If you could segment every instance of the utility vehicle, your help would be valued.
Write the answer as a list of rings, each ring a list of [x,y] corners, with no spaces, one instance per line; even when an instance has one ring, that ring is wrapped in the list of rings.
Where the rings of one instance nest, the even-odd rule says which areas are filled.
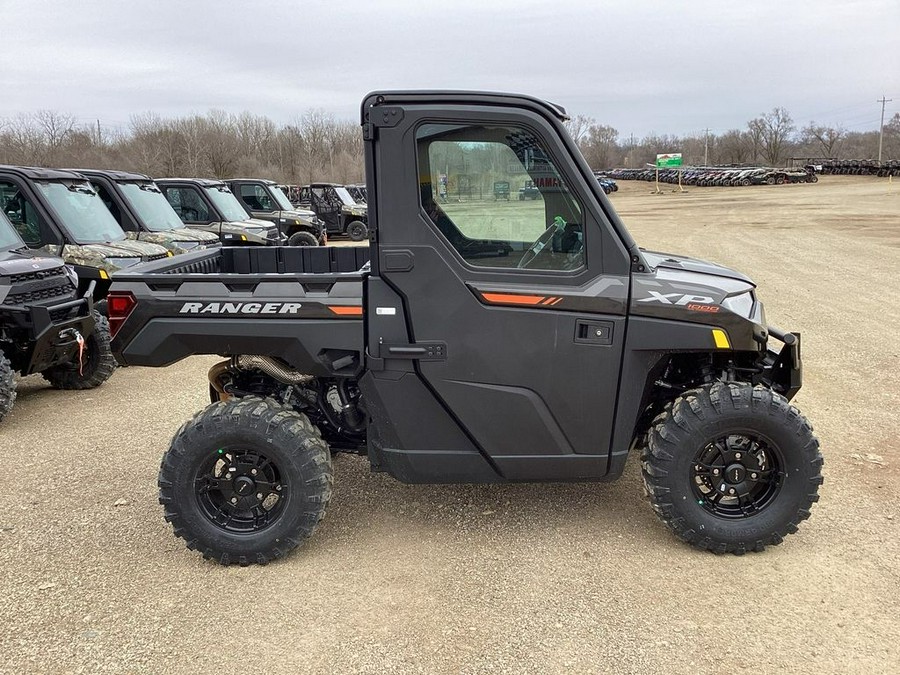
[[[88,169],[75,169],[88,178],[107,208],[125,232],[128,238],[158,244],[175,254],[183,253],[189,250],[220,246],[221,242],[216,234],[186,227],[150,177],[146,175],[119,171]]]
[[[357,204],[344,186],[328,183],[315,183],[302,187],[300,194],[301,206],[312,210],[325,224],[326,229],[329,235],[346,235],[353,241],[363,241],[368,237],[367,214],[367,204]]]
[[[332,452],[365,453],[372,468],[411,483],[611,480],[621,475],[630,449],[640,451],[645,488],[659,517],[677,536],[704,550],[741,553],[780,543],[808,514],[821,482],[822,458],[810,425],[790,402],[801,386],[800,336],[768,325],[753,283],[741,273],[701,260],[641,250],[632,239],[565,128],[562,108],[533,98],[503,94],[429,91],[372,93],[361,107],[371,220],[371,248],[224,248],[132,268],[117,275],[110,304],[114,353],[128,365],[164,366],[196,353],[225,356],[208,374],[212,403],[179,429],[162,461],[158,482],[166,518],[189,547],[222,563],[263,563],[286,553],[313,533],[332,495]],[[500,166],[512,179],[528,173],[540,197],[515,207],[492,200],[438,203],[436,188],[445,172],[496,173]]]
[[[323,222],[312,211],[294,207],[281,189],[274,181],[268,180],[243,178],[224,181],[251,217],[276,223],[283,234],[288,237],[287,244],[291,246],[311,246],[326,245],[327,236]]]
[[[32,253],[4,214],[0,213],[0,422],[11,411],[16,397],[16,376],[40,373],[55,387],[61,389],[89,389],[100,385],[112,375],[116,365],[110,349],[109,327],[106,319],[93,309],[92,284],[82,294],[78,293],[78,276],[60,258]]]
[[[168,257],[173,254],[161,246],[150,242],[130,240],[105,206],[92,185],[83,175],[70,170],[12,166],[0,166],[0,205],[28,247],[43,254],[60,257],[75,270],[79,280],[79,293],[83,294],[91,286],[93,299],[101,313],[105,313],[105,296],[109,287],[111,273],[134,264]]]
[[[224,182],[219,180],[188,178],[159,178],[155,182],[179,217],[187,227],[216,234],[225,246],[238,245],[270,246],[285,244],[287,238],[276,225],[268,221],[253,219]]]

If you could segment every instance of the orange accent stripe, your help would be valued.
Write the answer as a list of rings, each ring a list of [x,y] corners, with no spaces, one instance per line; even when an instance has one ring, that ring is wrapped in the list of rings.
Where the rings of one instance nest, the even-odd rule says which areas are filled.
[[[563,300],[563,298],[562,297],[558,297],[551,303],[550,304],[554,306]]]
[[[541,305],[545,306],[551,304],[552,302],[555,298],[553,297],[549,297],[542,302]]]
[[[342,306],[327,306],[334,313],[339,315],[356,316],[363,316],[363,308],[360,306]]]
[[[490,303],[509,304],[532,305],[537,305],[547,298],[544,296],[523,295],[500,293],[481,293],[483,299]]]

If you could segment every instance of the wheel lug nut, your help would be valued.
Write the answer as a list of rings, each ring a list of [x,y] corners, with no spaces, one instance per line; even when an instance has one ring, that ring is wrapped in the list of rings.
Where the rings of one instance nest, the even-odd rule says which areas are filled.
[[[729,494],[733,495],[737,492],[736,491],[734,488],[732,488],[730,489],[729,490]]]
[[[231,503],[233,504],[236,504],[238,500],[236,497],[234,497],[231,499]]]
[[[718,476],[720,472],[720,470],[718,469],[714,469],[712,474]]]
[[[263,494],[261,493],[257,493],[256,497],[258,500],[262,500],[263,498]]]
[[[738,453],[735,454],[735,459],[740,460],[742,456],[742,454],[738,452]]]
[[[279,485],[275,487],[276,491],[280,491],[282,490],[282,486]]]
[[[251,471],[251,475],[257,475],[257,469],[252,469]]]
[[[757,473],[751,473],[751,479],[756,479],[758,475]]]

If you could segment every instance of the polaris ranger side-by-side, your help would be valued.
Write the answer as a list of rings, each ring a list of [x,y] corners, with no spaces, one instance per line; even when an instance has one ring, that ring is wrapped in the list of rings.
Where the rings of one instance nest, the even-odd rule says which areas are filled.
[[[366,453],[372,468],[411,483],[611,480],[621,475],[630,449],[640,451],[645,489],[658,516],[679,537],[697,547],[719,552],[759,551],[795,531],[817,498],[823,460],[811,427],[790,401],[801,386],[800,336],[768,325],[753,283],[737,271],[702,261],[638,248],[563,126],[564,110],[534,98],[503,94],[450,92],[382,92],[368,95],[362,106],[372,248],[222,249],[132,268],[116,275],[111,304],[114,353],[129,365],[163,366],[193,354],[226,355],[208,374],[212,404],[181,427],[163,458],[158,484],[166,518],[189,547],[222,563],[263,563],[288,552],[312,534],[332,494],[331,452]],[[540,194],[536,200],[439,202],[436,189],[446,172],[489,173],[497,179],[519,182],[526,173]]]
[[[329,235],[346,235],[353,241],[363,241],[368,237],[367,214],[367,204],[361,204],[356,202],[344,186],[328,183],[314,183],[307,186],[302,187],[300,193],[301,207],[310,209],[323,221]]]
[[[93,288],[93,298],[101,312],[105,314],[105,298],[113,272],[133,264],[165,258],[173,254],[163,247],[149,242],[129,240],[86,178],[79,173],[67,170],[9,166],[0,166],[0,205],[28,247],[46,255],[57,256],[73,267],[79,278],[79,293],[83,294],[89,286]]]
[[[281,189],[274,181],[242,178],[225,181],[235,196],[253,218],[276,223],[284,235],[288,237],[287,244],[291,246],[313,246],[324,245],[328,242],[324,223],[311,211],[294,207]]]
[[[218,180],[186,178],[162,178],[154,180],[179,217],[188,227],[216,234],[226,246],[236,245],[245,246],[249,245],[270,246],[285,244],[287,238],[276,225],[268,221],[252,219],[225,183]]]
[[[220,246],[221,242],[217,235],[203,230],[187,228],[149,176],[127,172],[91,169],[78,169],[77,171],[90,180],[101,199],[129,239],[151,242],[163,246],[174,254],[180,254],[192,249]]]
[[[16,374],[25,376],[40,372],[54,387],[61,389],[89,389],[100,385],[112,375],[116,365],[110,349],[109,327],[105,318],[93,310],[92,284],[82,294],[78,294],[78,277],[60,258],[33,254],[5,216],[0,212],[0,422],[11,411],[16,397]]]

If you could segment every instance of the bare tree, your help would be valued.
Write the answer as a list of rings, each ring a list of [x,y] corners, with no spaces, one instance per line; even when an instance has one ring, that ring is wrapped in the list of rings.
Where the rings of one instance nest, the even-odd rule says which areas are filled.
[[[793,121],[787,110],[781,107],[776,107],[769,113],[763,115],[760,119],[762,123],[763,156],[770,165],[775,166],[780,165],[785,157],[785,150],[791,135],[795,128]]]
[[[840,146],[846,135],[846,131],[841,127],[827,127],[823,125],[816,125],[813,121],[801,130],[801,141],[818,147],[826,158],[834,158],[838,153]]]
[[[564,125],[572,138],[576,143],[580,145],[587,135],[591,127],[597,124],[594,118],[580,114],[566,121]]]

